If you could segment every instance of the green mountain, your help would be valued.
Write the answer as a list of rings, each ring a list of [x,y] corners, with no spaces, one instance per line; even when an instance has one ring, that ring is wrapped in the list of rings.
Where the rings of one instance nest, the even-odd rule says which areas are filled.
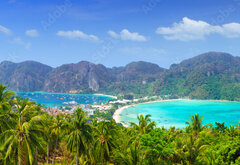
[[[182,96],[188,96],[192,98],[205,99],[215,99],[240,100],[240,57],[235,57],[229,54],[225,53],[213,52],[208,53],[202,54],[190,59],[182,61],[180,64],[173,64],[170,68],[165,74],[163,79],[157,83],[159,87],[157,92],[164,94],[168,94]]]
[[[17,91],[37,91],[42,90],[45,84],[45,79],[49,78],[48,77],[47,75],[52,71],[52,68],[46,65],[37,62],[31,61],[27,61],[19,63],[14,63],[7,61],[5,61],[0,64],[0,80],[1,84],[4,84],[8,85],[10,89]]]
[[[110,84],[115,81],[115,77],[114,77],[109,69],[104,66],[100,64],[97,65],[89,62],[83,61],[76,64],[69,64],[63,65],[54,69],[48,74],[48,78],[46,79],[44,88],[43,89],[44,91],[57,92],[68,92],[72,90],[74,90],[85,93],[90,93],[94,91],[98,91],[100,88],[104,88],[109,84]]]
[[[74,91],[80,93],[86,93],[101,92],[111,94],[120,94],[133,93],[139,95],[169,94],[173,96],[188,96],[192,98],[205,99],[217,99],[240,100],[240,57],[235,57],[227,53],[213,52],[207,52],[209,53],[202,54],[190,59],[185,60],[178,64],[174,64],[168,69],[161,68],[156,64],[141,61],[130,63],[123,67],[118,67],[108,68],[100,64],[95,64],[85,61],[80,62],[76,64],[66,64],[56,68],[52,68],[46,65],[37,62],[29,61],[18,63],[14,63],[5,61],[0,64],[0,83],[8,85],[12,90],[21,91],[36,91],[59,92],[67,92]]]

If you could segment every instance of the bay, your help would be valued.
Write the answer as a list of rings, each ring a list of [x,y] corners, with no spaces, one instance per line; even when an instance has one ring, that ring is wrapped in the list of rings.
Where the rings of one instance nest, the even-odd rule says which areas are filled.
[[[232,125],[237,124],[240,120],[240,102],[217,101],[201,100],[174,100],[172,101],[165,101],[150,103],[140,104],[130,107],[126,109],[120,113],[120,120],[125,123],[129,125],[129,122],[133,122],[138,123],[137,115],[143,114],[144,115],[150,114],[152,121],[155,121],[159,127],[163,126],[167,128],[174,126],[178,128],[182,128],[186,127],[185,122],[190,119],[190,115],[198,114],[204,117],[203,122],[205,124],[209,123],[214,124],[217,122],[225,122],[225,125]]]
[[[60,106],[64,104],[62,103],[74,101],[78,103],[79,104],[91,104],[104,102],[108,102],[109,99],[112,99],[112,97],[105,96],[101,95],[87,94],[74,94],[56,93],[38,92],[18,92],[17,95],[24,98],[28,98],[32,101],[39,103],[48,107]]]

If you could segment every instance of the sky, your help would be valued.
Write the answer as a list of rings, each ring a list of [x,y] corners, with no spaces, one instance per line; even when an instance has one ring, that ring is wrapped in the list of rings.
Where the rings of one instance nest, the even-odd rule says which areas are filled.
[[[236,56],[240,56],[240,0],[80,0],[5,0],[1,0],[0,5],[0,61],[4,61],[21,62],[27,60],[34,60],[55,67],[68,63],[76,63],[80,61],[89,61],[98,64],[103,64],[108,67],[119,66],[123,66],[133,61],[146,61],[155,63],[164,68],[169,68],[170,65],[206,52],[213,51],[226,52]]]

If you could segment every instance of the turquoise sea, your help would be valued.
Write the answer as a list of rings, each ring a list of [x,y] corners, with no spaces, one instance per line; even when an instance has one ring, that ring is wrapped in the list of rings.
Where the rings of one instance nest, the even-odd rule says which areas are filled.
[[[120,120],[127,124],[130,124],[127,122],[133,122],[137,123],[137,115],[143,114],[145,115],[149,114],[152,116],[151,119],[156,122],[159,127],[163,126],[167,128],[174,126],[178,128],[182,128],[186,126],[185,123],[186,120],[190,120],[190,115],[193,115],[197,113],[201,116],[204,116],[203,123],[205,124],[210,123],[215,124],[215,122],[225,122],[226,125],[232,125],[237,124],[240,120],[240,102],[211,101],[189,100],[176,100],[172,101],[166,101],[150,103],[140,104],[136,105],[132,107],[128,108],[121,112],[120,116]]]
[[[96,95],[92,94],[73,94],[55,93],[37,92],[30,92],[28,93],[18,92],[17,95],[24,98],[28,98],[32,101],[39,103],[48,107],[60,106],[63,105],[64,102],[67,102],[74,101],[80,104],[92,104],[100,102],[106,102],[110,99],[112,99],[112,97]]]

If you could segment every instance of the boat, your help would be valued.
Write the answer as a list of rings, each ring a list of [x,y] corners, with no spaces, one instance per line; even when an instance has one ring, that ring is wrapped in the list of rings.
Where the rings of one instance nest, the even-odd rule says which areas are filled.
[[[75,101],[71,101],[69,102],[63,102],[63,104],[68,105],[74,105],[79,104]]]

